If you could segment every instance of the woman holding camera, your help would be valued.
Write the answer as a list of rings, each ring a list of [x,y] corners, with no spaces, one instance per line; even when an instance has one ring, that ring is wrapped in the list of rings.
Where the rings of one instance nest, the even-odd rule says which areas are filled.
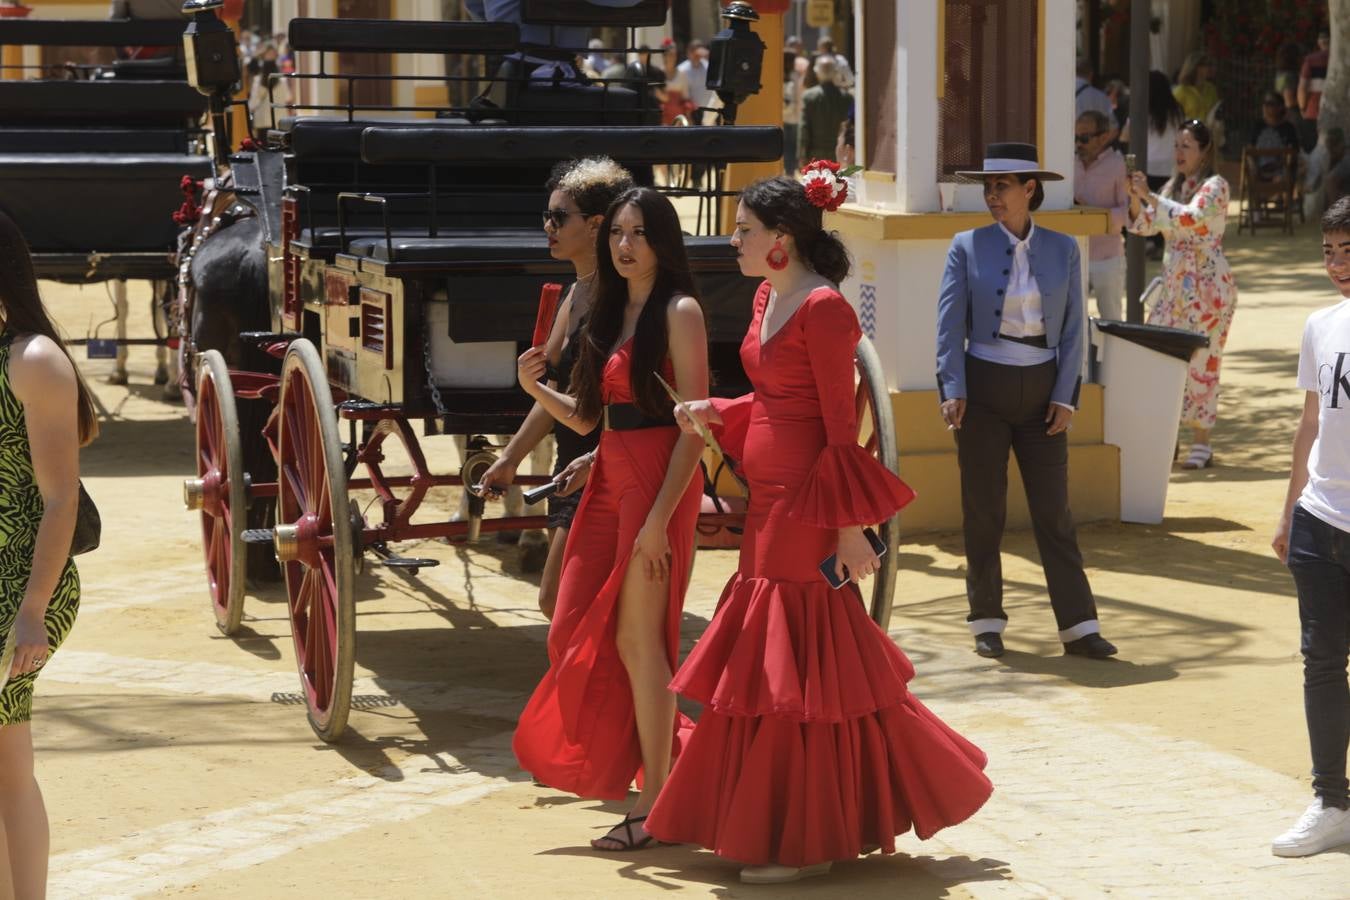
[[[1237,300],[1237,288],[1222,248],[1230,189],[1225,179],[1214,172],[1215,147],[1208,126],[1195,119],[1182,124],[1175,143],[1175,173],[1156,195],[1142,172],[1132,173],[1130,187],[1129,230],[1140,235],[1162,235],[1167,241],[1161,293],[1149,315],[1148,323],[1180,328],[1208,336],[1210,344],[1191,355],[1180,423],[1192,430],[1192,445],[1182,468],[1199,469],[1212,465],[1211,431],[1216,422],[1220,363]]]

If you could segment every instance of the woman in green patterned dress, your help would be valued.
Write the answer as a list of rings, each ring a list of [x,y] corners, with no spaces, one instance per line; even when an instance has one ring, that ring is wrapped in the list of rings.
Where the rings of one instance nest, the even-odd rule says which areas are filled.
[[[79,576],[69,554],[77,516],[79,449],[96,435],[98,427],[92,400],[42,304],[25,240],[12,219],[0,212],[0,648],[0,658],[12,657],[0,695],[0,820],[5,838],[0,843],[0,875],[11,882],[0,886],[0,896],[45,897],[49,833],[44,801],[35,778],[30,723],[33,688],[38,672],[71,630],[79,602]]]

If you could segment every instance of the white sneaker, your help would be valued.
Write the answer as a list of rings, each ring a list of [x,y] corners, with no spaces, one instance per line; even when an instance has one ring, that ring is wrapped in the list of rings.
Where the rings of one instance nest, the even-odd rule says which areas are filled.
[[[1350,844],[1350,810],[1323,806],[1321,798],[1316,798],[1305,811],[1295,825],[1272,841],[1272,854],[1282,857],[1300,857],[1312,855],[1343,844]]]

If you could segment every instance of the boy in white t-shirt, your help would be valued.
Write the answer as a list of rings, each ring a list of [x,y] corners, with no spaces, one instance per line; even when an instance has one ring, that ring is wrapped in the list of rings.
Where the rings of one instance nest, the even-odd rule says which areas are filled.
[[[1298,367],[1298,386],[1306,391],[1303,412],[1294,437],[1291,473],[1284,509],[1272,545],[1279,558],[1289,566],[1297,588],[1301,626],[1301,651],[1304,658],[1304,702],[1311,747],[1314,800],[1293,827],[1272,842],[1272,852],[1278,856],[1305,856],[1350,843],[1350,792],[1347,785],[1347,747],[1350,742],[1350,686],[1347,682],[1347,658],[1350,654],[1350,298],[1310,314],[1305,327]],[[1333,203],[1322,219],[1324,261],[1326,272],[1344,299],[1350,297],[1350,196]]]

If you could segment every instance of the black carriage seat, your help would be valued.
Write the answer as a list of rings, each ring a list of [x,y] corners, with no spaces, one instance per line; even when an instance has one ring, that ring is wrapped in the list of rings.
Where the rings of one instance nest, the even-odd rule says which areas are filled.
[[[298,161],[319,160],[359,161],[361,156],[361,138],[364,131],[373,126],[399,127],[426,126],[445,128],[470,124],[467,119],[435,119],[403,117],[372,117],[367,114],[362,118],[352,120],[344,116],[307,116],[285,117],[278,122],[279,129],[289,131],[291,149]]]
[[[507,162],[551,162],[560,159],[604,155],[625,163],[713,163],[774,161],[782,157],[782,130],[771,126],[712,126],[689,128],[651,126],[624,128],[600,127],[492,127],[470,126],[453,129],[423,126],[392,128],[370,125],[362,136],[362,158],[369,163],[384,165],[414,164],[471,166],[484,160]]]
[[[430,220],[429,171],[426,165],[370,165],[361,158],[361,134],[369,127],[419,128],[442,132],[470,127],[466,119],[372,119],[353,122],[341,117],[303,116],[291,123],[292,181],[309,189],[302,196],[302,227],[308,230],[312,222],[315,234],[307,236],[307,247],[333,249],[338,248],[338,192],[365,192],[393,196],[386,210],[367,204],[347,202],[343,210],[352,235],[359,229],[382,235],[386,211],[393,228],[406,234],[426,234]],[[494,165],[437,167],[437,225],[446,228],[533,226],[543,206],[542,188],[554,159],[538,166]]]
[[[76,128],[66,127],[0,126],[0,153],[33,154],[88,153],[131,154],[187,153],[191,143],[191,134],[183,128],[128,128],[106,127]]]
[[[0,45],[25,46],[92,47],[138,47],[181,46],[183,33],[187,24],[186,19],[34,19],[0,18]]]
[[[19,126],[115,127],[126,128],[186,128],[197,122],[206,111],[206,98],[185,82],[171,81],[127,81],[107,79],[88,81],[0,80],[0,128]]]
[[[184,199],[178,183],[184,174],[200,179],[212,176],[212,164],[208,157],[184,154],[118,154],[76,153],[44,154],[0,153],[0,203],[12,213],[34,252],[101,252],[173,250],[180,227],[170,218]]]
[[[440,237],[393,237],[393,263],[421,263],[420,269],[449,274],[455,302],[475,305],[480,311],[463,319],[465,328],[454,340],[513,340],[530,330],[538,295],[537,285],[541,272],[553,271],[558,265],[549,253],[543,231],[507,230]],[[684,241],[697,282],[711,340],[740,342],[747,317],[746,298],[753,293],[755,283],[741,274],[734,249],[726,236],[686,236]],[[350,239],[347,253],[384,263],[390,263],[389,243],[382,235]],[[481,281],[486,285],[481,291],[461,289]],[[519,302],[504,303],[502,297],[517,297]]]

